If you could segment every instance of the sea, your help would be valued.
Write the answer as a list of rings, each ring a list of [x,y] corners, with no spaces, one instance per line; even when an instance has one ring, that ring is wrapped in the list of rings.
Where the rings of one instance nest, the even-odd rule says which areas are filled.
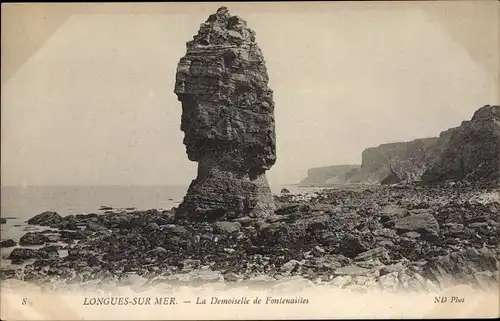
[[[161,186],[1,186],[1,217],[7,219],[6,223],[1,225],[1,240],[10,239],[19,242],[20,237],[28,232],[47,229],[48,227],[30,226],[25,222],[36,215],[46,211],[53,211],[63,216],[74,214],[86,214],[90,213],[105,214],[101,207],[110,207],[116,210],[133,208],[137,210],[161,209],[170,209],[177,206],[181,202],[188,189],[188,185],[165,185]],[[292,193],[300,194],[309,190],[308,188],[295,185],[275,185],[270,187],[273,194],[279,194],[282,189],[286,188]],[[12,251],[13,247],[0,249],[3,259]],[[35,249],[40,246],[28,246]],[[16,247],[26,247],[17,245]]]

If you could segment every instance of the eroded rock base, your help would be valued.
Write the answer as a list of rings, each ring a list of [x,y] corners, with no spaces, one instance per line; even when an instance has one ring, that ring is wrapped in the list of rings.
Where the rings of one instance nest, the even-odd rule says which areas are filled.
[[[209,221],[233,219],[246,216],[255,218],[264,217],[271,215],[275,208],[273,199],[266,175],[265,173],[252,175],[252,173],[236,172],[221,170],[216,167],[204,168],[200,164],[197,178],[193,180],[182,203],[176,210],[176,216],[179,218],[188,218],[191,220],[198,220]]]

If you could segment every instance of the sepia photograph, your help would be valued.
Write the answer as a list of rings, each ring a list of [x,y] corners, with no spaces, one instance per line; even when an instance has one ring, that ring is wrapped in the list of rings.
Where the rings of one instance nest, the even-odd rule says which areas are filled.
[[[214,320],[386,318],[500,317],[500,4],[496,0],[467,1],[175,2],[151,3],[1,3],[1,198],[0,319],[5,320]]]

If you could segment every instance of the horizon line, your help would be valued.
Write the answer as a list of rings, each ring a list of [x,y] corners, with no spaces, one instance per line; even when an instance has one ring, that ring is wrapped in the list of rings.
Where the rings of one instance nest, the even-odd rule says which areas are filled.
[[[9,187],[156,187],[169,186],[188,187],[190,184],[190,182],[185,184],[126,184],[0,184],[0,188]],[[298,185],[298,183],[279,183],[277,184],[269,184],[277,186],[285,185],[289,186],[292,185]]]

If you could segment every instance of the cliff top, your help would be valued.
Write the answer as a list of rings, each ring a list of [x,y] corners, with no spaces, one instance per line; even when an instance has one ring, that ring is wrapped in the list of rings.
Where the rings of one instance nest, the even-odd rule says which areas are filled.
[[[485,105],[477,110],[474,114],[471,120],[488,119],[495,118],[500,121],[500,106],[496,105]]]
[[[194,36],[192,41],[188,42],[188,48],[196,47],[217,46],[238,46],[244,44],[251,44],[255,42],[255,33],[252,29],[248,28],[245,20],[237,16],[232,16],[229,12],[228,8],[223,6],[218,9],[215,13],[210,15],[205,22],[201,24],[197,35]]]

